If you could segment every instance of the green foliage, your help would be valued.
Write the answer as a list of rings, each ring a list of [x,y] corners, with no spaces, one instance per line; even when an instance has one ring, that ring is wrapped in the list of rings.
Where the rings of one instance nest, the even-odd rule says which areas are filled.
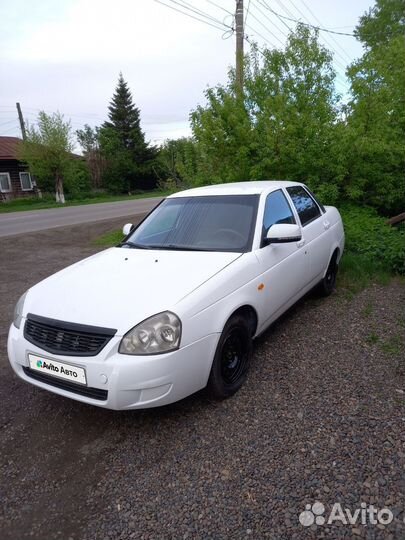
[[[99,149],[99,128],[97,127],[93,128],[87,124],[85,124],[83,130],[76,130],[76,135],[79,143],[82,148],[85,155],[89,154],[94,151]]]
[[[342,131],[337,121],[337,97],[334,90],[334,74],[331,54],[318,43],[317,33],[300,24],[296,31],[290,35],[285,50],[259,50],[253,46],[250,56],[245,59],[245,85],[243,99],[235,95],[232,70],[227,85],[206,90],[207,105],[198,107],[191,113],[191,122],[198,155],[198,168],[194,184],[240,181],[250,179],[280,179],[305,180],[315,189],[322,187],[329,200],[335,202],[339,196],[339,188],[344,170],[342,160],[336,156],[338,152],[336,139]]]
[[[345,252],[339,265],[338,284],[338,288],[349,292],[350,294],[359,292],[371,284],[376,282],[382,285],[387,285],[392,275],[390,271],[383,267],[380,262],[368,256],[361,255]]]
[[[94,244],[100,247],[111,247],[115,246],[121,242],[125,238],[121,230],[115,230],[104,234],[95,239]]]
[[[36,178],[41,189],[50,190],[53,182],[55,187],[57,202],[64,202],[63,189],[63,179],[70,169],[72,160],[72,154],[74,147],[72,131],[70,122],[65,122],[63,116],[59,112],[49,115],[42,111],[38,114],[37,128],[32,126],[27,129],[27,139],[21,146],[19,158],[27,163],[31,172]]]
[[[65,179],[64,183],[66,192],[71,198],[76,199],[88,195],[91,189],[90,173],[85,161],[79,158],[70,161],[69,166],[65,174]]]
[[[140,126],[140,111],[133,103],[132,96],[127,84],[120,73],[118,84],[109,107],[109,121],[105,122],[99,131],[98,136],[101,152],[106,162],[106,167],[103,175],[105,187],[115,193],[130,192],[137,189],[154,188],[156,184],[155,164],[157,151],[155,147],[150,146],[146,143],[144,134]],[[83,133],[85,143],[89,142],[89,133]]]
[[[252,162],[250,154],[254,145],[251,120],[241,101],[233,95],[233,85],[231,82],[228,88],[219,87],[205,91],[208,104],[205,108],[200,106],[191,114],[191,121],[194,138],[197,142],[198,166],[195,181],[197,185],[239,181],[249,179]]]
[[[405,41],[404,37],[405,23],[404,13],[405,5],[403,0],[377,0],[375,6],[361,18],[356,32],[365,49],[363,56],[349,67],[348,73],[351,83],[353,98],[349,104],[348,113],[347,131],[344,143],[347,160],[347,175],[345,183],[345,196],[354,201],[362,201],[375,207],[385,214],[394,214],[404,210],[405,202]]]
[[[158,157],[158,164],[159,176],[161,177],[160,184],[167,184],[168,181],[172,188],[183,186],[187,186],[192,184],[197,172],[197,162],[198,158],[197,151],[197,147],[192,139],[183,137],[175,140],[167,140],[160,149]]]
[[[375,7],[362,17],[355,31],[365,48],[363,56],[349,67],[348,74],[351,82],[352,100],[344,106],[335,91],[331,53],[319,44],[317,32],[299,24],[289,37],[284,50],[259,50],[254,46],[244,63],[244,95],[235,95],[234,70],[230,71],[228,83],[206,90],[206,104],[198,106],[191,114],[196,170],[189,183],[195,185],[255,179],[287,179],[304,181],[328,204],[347,202],[370,205],[386,216],[402,212],[405,206],[405,77],[404,0],[377,0]]]
[[[375,210],[370,208],[353,206],[346,206],[341,209],[342,218],[344,223],[346,243],[344,260],[352,257],[362,269],[362,273],[371,274],[378,270],[394,273],[405,274],[405,235],[404,231],[399,230],[386,224],[386,219],[378,216]],[[356,264],[351,261],[352,265]]]
[[[106,162],[100,150],[100,128],[97,127],[93,128],[86,124],[85,124],[83,129],[75,131],[79,143],[83,150],[83,152],[90,175],[91,186],[96,189],[100,189],[102,185],[102,181],[106,166]]]
[[[97,192],[81,192],[75,197],[70,196],[66,202],[66,206],[74,206],[92,204],[123,201],[134,200],[143,198],[160,197],[164,197],[172,192],[157,190],[153,191],[143,191],[130,196],[126,195],[113,195]],[[48,193],[43,193],[42,198],[36,197],[28,197],[13,199],[0,204],[0,213],[8,213],[18,211],[35,210],[59,207],[55,200],[54,196]]]

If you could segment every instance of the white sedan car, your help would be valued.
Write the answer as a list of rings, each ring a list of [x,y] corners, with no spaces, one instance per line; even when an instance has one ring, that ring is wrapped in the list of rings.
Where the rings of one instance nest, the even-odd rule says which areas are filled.
[[[23,380],[46,390],[90,404],[112,409],[138,409],[169,404],[206,387],[214,397],[221,399],[233,395],[244,382],[248,371],[252,340],[315,285],[326,295],[332,292],[344,244],[344,232],[339,212],[333,207],[323,207],[304,184],[284,181],[262,181],[209,186],[176,193],[163,200],[136,228],[129,224],[123,228],[127,236],[122,243],[79,262],[51,276],[28,290],[18,301],[8,340],[8,354],[13,369]]]

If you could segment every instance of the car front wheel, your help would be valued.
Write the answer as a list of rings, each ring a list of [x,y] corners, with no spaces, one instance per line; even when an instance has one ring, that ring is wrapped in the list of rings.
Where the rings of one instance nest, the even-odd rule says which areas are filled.
[[[225,326],[218,343],[209,378],[207,388],[210,395],[216,399],[224,399],[234,394],[245,382],[251,357],[252,345],[251,330],[245,318],[239,315],[232,316]]]

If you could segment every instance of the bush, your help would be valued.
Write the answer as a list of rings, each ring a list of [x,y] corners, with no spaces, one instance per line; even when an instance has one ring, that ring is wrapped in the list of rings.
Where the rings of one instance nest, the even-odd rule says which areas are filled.
[[[385,270],[392,273],[405,274],[405,234],[403,230],[397,229],[386,224],[386,219],[381,217],[372,208],[364,207],[347,206],[340,209],[345,228],[346,244],[345,248],[347,256],[352,255],[356,255],[360,256],[363,263],[369,262],[370,268],[374,268],[378,266],[381,270]]]
[[[81,160],[72,160],[64,178],[64,186],[65,194],[71,199],[78,199],[87,197],[87,196],[91,189],[90,182],[90,175],[89,170],[85,162]]]

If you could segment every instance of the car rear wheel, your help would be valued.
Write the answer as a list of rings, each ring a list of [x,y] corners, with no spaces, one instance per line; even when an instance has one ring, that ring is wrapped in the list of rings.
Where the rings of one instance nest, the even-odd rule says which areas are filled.
[[[245,382],[249,366],[252,348],[252,343],[251,330],[248,323],[245,318],[239,315],[235,315],[229,319],[222,333],[218,343],[209,378],[207,388],[210,395],[216,399],[224,399],[233,395]]]
[[[332,257],[325,275],[319,286],[319,291],[322,296],[329,296],[333,291],[335,287],[336,283],[338,269],[337,256],[337,252],[335,252]]]

